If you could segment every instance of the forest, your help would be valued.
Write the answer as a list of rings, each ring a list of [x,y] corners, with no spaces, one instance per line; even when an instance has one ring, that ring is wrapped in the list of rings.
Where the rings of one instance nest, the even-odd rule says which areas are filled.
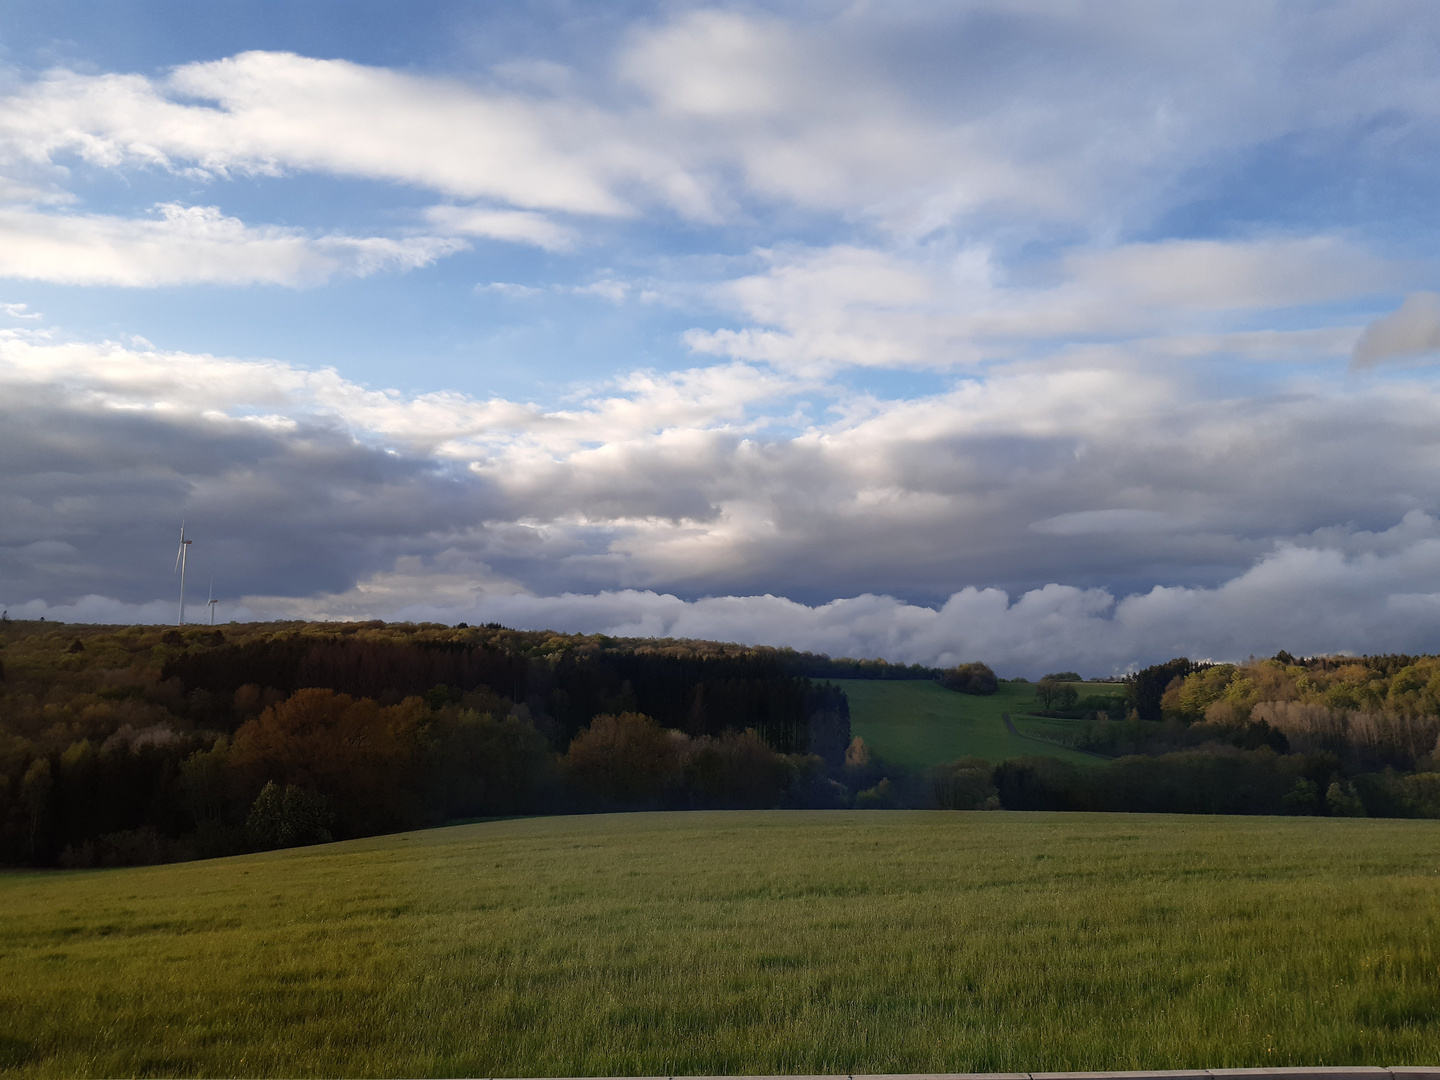
[[[462,626],[359,624],[270,624],[216,628],[97,627],[0,622],[0,861],[13,865],[113,865],[166,861],[399,830],[473,818],[632,806],[717,807],[846,805],[854,794],[835,780],[851,742],[845,694],[809,675],[836,669],[851,677],[893,678],[889,665],[705,642],[627,640]]]
[[[1440,656],[1277,657],[1234,665],[1175,660],[1077,690],[1078,673],[1057,671],[1034,684],[1034,714],[1071,719],[1067,743],[1096,761],[1090,768],[1042,755],[993,763],[973,757],[911,770],[884,761],[851,732],[847,696],[827,678],[930,679],[959,694],[994,694],[999,680],[983,662],[943,670],[703,641],[626,639],[482,627],[370,623],[233,625],[185,628],[72,626],[41,622],[0,622],[0,863],[78,867],[166,862],[501,816],[629,809],[816,808],[1044,809],[1440,817]]]

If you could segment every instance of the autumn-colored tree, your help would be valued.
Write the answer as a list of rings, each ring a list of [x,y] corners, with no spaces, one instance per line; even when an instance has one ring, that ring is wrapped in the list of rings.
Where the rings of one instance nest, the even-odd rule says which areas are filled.
[[[657,802],[680,785],[690,740],[681,732],[661,728],[648,715],[630,713],[599,715],[572,740],[564,760],[565,773],[580,790],[607,803],[637,805]]]
[[[979,662],[969,662],[947,670],[941,676],[941,684],[950,689],[972,695],[992,695],[998,691],[998,680],[993,670],[986,664]]]
[[[415,749],[418,733],[430,714],[422,702],[415,698],[388,708],[370,699],[358,699],[326,689],[303,689],[239,727],[228,755],[230,766],[251,778],[252,791],[267,781],[308,789],[330,798],[337,815],[336,830],[351,833],[365,833],[409,825],[414,815]]]

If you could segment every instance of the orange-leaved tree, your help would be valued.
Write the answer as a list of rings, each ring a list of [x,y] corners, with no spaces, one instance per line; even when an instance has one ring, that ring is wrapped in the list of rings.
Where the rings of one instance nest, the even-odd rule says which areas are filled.
[[[416,811],[417,741],[429,714],[418,698],[387,708],[368,698],[354,698],[324,688],[302,689],[243,724],[234,736],[228,763],[247,777],[255,791],[269,781],[308,789],[329,798],[336,814],[336,832],[355,835],[403,827],[414,822]]]
[[[572,740],[564,760],[566,774],[579,790],[608,803],[627,805],[650,804],[661,800],[681,785],[690,740],[681,732],[661,728],[648,716],[632,712],[599,715]]]

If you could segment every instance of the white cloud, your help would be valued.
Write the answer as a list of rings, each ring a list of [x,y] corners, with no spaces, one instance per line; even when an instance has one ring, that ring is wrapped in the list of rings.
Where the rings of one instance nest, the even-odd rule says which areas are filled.
[[[1440,522],[1417,511],[1385,534],[1350,533],[1334,545],[1321,542],[1283,544],[1217,588],[1162,588],[1117,599],[1107,591],[1051,584],[1013,598],[1001,590],[968,588],[951,595],[938,609],[908,604],[888,596],[866,595],[809,606],[772,595],[711,597],[686,602],[673,595],[639,590],[539,596],[480,574],[439,567],[429,572],[415,560],[374,576],[346,594],[311,598],[246,597],[246,607],[286,618],[395,618],[448,621],[498,621],[517,627],[640,636],[695,638],[788,646],[839,656],[872,657],[942,666],[982,658],[1005,673],[1036,676],[1046,670],[1071,666],[1090,674],[1111,674],[1178,655],[1233,661],[1286,649],[1298,654],[1417,649],[1440,629]]]
[[[605,117],[578,103],[550,103],[514,96],[483,94],[456,82],[409,75],[341,60],[320,60],[283,53],[249,52],[219,61],[182,65],[163,83],[132,75],[86,76],[59,70],[0,104],[0,134],[15,156],[40,164],[69,151],[98,166],[113,167],[129,164],[175,167],[188,162],[210,173],[280,174],[291,168],[415,184],[464,198],[491,198],[520,207],[615,215],[627,208],[604,184],[614,167],[602,141],[611,126]]]
[[[384,270],[416,268],[464,247],[464,241],[432,237],[397,239],[335,235],[312,237],[290,228],[247,226],[237,218],[224,216],[218,208],[167,203],[156,207],[158,218],[130,219],[99,215],[66,215],[0,207],[0,276],[72,284],[140,287],[191,283],[313,285],[339,274],[363,276]]]
[[[534,212],[497,210],[485,208],[443,205],[429,208],[425,213],[426,221],[439,232],[528,244],[552,251],[566,250],[572,246],[575,238],[572,231],[555,223],[545,216]]]
[[[542,289],[509,282],[492,282],[484,284],[477,284],[473,291],[478,294],[493,293],[503,296],[509,299],[525,299],[541,295],[546,291]]]
[[[525,211],[621,217],[662,205],[692,220],[742,220],[759,207],[779,203],[875,224],[899,237],[918,238],[993,211],[1094,226],[1148,220],[1178,194],[1190,171],[1299,133],[1325,139],[1374,121],[1385,128],[1434,126],[1440,87],[1422,32],[1396,33],[1393,8],[1345,9],[1318,15],[1272,5],[1190,10],[1134,4],[1038,9],[1006,3],[979,3],[922,12],[860,7],[831,18],[700,8],[632,24],[618,41],[593,41],[585,65],[509,61],[471,81],[259,50],[176,68],[166,77],[55,71],[0,100],[0,146],[15,193],[64,187],[59,167],[75,156],[97,168],[152,167],[215,176],[311,171],[388,181]],[[477,220],[477,234],[534,242],[536,222]]]
[[[129,603],[96,594],[88,594],[69,604],[50,604],[38,599],[13,604],[5,610],[10,618],[34,620],[43,618],[49,621],[105,625],[137,625],[174,623],[178,616],[178,603],[156,600],[143,603]],[[252,617],[252,613],[243,608],[232,608],[225,613],[225,621],[231,620],[244,621]]]
[[[988,248],[972,245],[955,250],[944,243],[892,252],[843,244],[821,249],[770,249],[755,254],[768,265],[762,271],[712,286],[713,301],[750,324],[737,329],[691,329],[684,338],[692,350],[810,372],[843,367],[950,368],[1008,356],[1030,342],[1090,336],[1147,337],[1150,348],[1193,353],[1227,351],[1268,357],[1308,347],[1331,357],[1350,347],[1354,330],[1318,328],[1290,332],[1239,330],[1257,311],[1294,308],[1372,294],[1394,286],[1405,268],[1331,237],[1224,241],[1169,241],[1071,253],[1057,263],[1058,279],[1044,284],[1010,283]]]
[[[596,296],[614,303],[621,303],[630,295],[632,288],[628,283],[609,278],[605,278],[582,286],[571,287],[568,291],[576,295]]]
[[[1072,254],[1065,260],[1079,293],[1091,292],[1113,305],[1172,310],[1229,310],[1270,309],[1313,304],[1377,292],[1401,281],[1400,269],[1348,244],[1327,236],[1246,241],[1180,240],[1128,245],[1097,252]]]
[[[1285,649],[1297,654],[1417,649],[1440,629],[1440,523],[1418,511],[1383,533],[1352,532],[1280,546],[1216,588],[1160,588],[1117,599],[1105,590],[1051,584],[1013,597],[998,589],[963,588],[934,609],[871,593],[812,606],[773,595],[717,596],[687,602],[672,594],[635,590],[537,595],[495,575],[487,566],[452,551],[427,559],[404,557],[390,570],[373,574],[345,592],[305,597],[250,596],[223,604],[223,618],[397,619],[504,623],[516,627],[638,636],[697,638],[789,646],[838,656],[875,657],[942,666],[982,658],[1007,675],[1035,676],[1053,668],[1076,668],[1087,674],[1111,674],[1178,655],[1232,661]],[[165,623],[176,617],[172,602],[128,604],[92,595],[69,605],[11,604],[12,617],[119,623]]]

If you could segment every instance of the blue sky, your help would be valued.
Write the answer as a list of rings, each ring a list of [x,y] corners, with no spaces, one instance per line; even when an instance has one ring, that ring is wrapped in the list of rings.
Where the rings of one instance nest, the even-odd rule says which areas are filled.
[[[737,639],[933,663],[980,657],[1016,671],[1076,665],[1098,674],[1169,656],[1428,648],[1440,626],[1440,403],[1431,366],[1440,347],[1434,180],[1440,134],[1440,17],[1425,3],[1010,3],[953,4],[234,4],[211,8],[156,3],[16,5],[0,31],[0,599],[15,614],[126,621],[170,618],[174,531],[186,519],[201,580],[214,579],[223,617],[429,618]]]

